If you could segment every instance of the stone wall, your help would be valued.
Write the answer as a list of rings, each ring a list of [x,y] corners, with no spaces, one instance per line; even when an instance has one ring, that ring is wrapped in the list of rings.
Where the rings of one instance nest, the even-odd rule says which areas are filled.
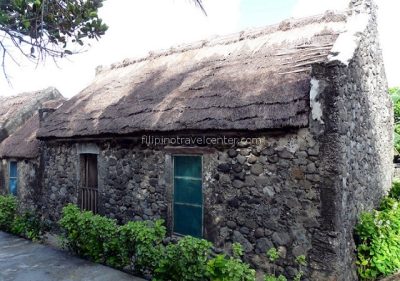
[[[39,168],[39,159],[21,159],[19,160],[15,160],[17,163],[17,176],[18,174],[17,184],[18,200],[20,201],[21,211],[28,210],[34,210],[37,208],[38,190],[40,178],[38,174]],[[9,159],[3,159],[1,165],[1,183],[0,194],[9,194]]]
[[[391,185],[393,152],[392,137],[393,116],[390,98],[387,92],[387,84],[377,34],[375,8],[373,4],[366,5],[365,1],[353,1],[355,12],[366,12],[372,15],[366,28],[365,34],[360,38],[360,45],[348,66],[341,61],[333,61],[327,65],[317,65],[313,67],[314,83],[318,83],[319,99],[323,114],[322,123],[314,119],[311,124],[311,129],[315,134],[317,141],[320,145],[321,170],[322,178],[320,189],[321,199],[321,217],[326,221],[321,221],[323,237],[314,237],[312,254],[320,257],[320,261],[310,265],[314,270],[313,280],[357,280],[355,265],[353,230],[360,213],[374,208]],[[320,274],[327,271],[328,275]]]
[[[62,207],[70,203],[78,204],[79,178],[79,157],[77,151],[76,145],[66,144],[52,144],[50,143],[42,146],[41,169],[42,173],[41,177],[42,179],[40,204],[44,218],[52,222],[57,222],[61,215]]]
[[[215,243],[217,247],[228,250],[233,242],[240,242],[244,247],[247,260],[259,269],[265,270],[269,267],[264,253],[272,246],[278,247],[285,257],[280,264],[278,269],[290,275],[294,275],[294,257],[303,254],[307,255],[312,246],[312,236],[319,228],[319,197],[316,186],[320,179],[319,173],[318,146],[306,128],[298,131],[276,134],[260,134],[257,144],[242,144],[237,147],[224,147],[212,148],[203,154],[204,230],[205,238]],[[171,231],[172,204],[171,195],[171,153],[164,147],[151,148],[145,147],[132,141],[119,140],[115,142],[106,141],[95,144],[98,148],[99,188],[99,213],[115,219],[121,222],[163,218]],[[81,144],[71,143],[47,143],[44,148],[43,215],[54,222],[59,219],[62,207],[69,202],[78,203],[79,171],[79,154]]]

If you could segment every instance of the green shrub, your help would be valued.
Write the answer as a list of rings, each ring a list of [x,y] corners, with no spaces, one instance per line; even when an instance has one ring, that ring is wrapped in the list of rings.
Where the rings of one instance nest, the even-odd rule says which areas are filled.
[[[204,280],[207,273],[207,262],[211,252],[211,243],[205,240],[188,236],[183,238],[176,244],[171,244],[167,245],[158,266],[155,270],[154,274],[155,280],[198,281]]]
[[[210,281],[255,281],[255,270],[250,268],[250,266],[242,261],[240,258],[243,254],[243,249],[240,243],[234,243],[232,246],[233,257],[226,257],[226,255],[218,255],[214,258],[208,261],[207,266],[207,277],[209,277]]]
[[[399,179],[395,179],[393,182],[393,184],[388,196],[391,198],[398,200],[400,200],[400,181]]]
[[[372,280],[378,277],[390,275],[400,269],[400,208],[398,199],[399,197],[399,188],[398,183],[394,183],[393,188],[387,197],[383,199],[378,210],[362,214],[360,220],[355,229],[356,234],[359,241],[357,248],[357,258],[358,272],[361,279],[366,280]]]
[[[116,221],[114,220],[97,215],[93,215],[93,212],[85,211],[81,212],[75,205],[70,204],[63,208],[62,217],[60,221],[60,225],[65,233],[65,245],[71,250],[80,256],[88,258],[93,261],[107,264],[116,267],[124,267],[126,259],[120,255],[122,246],[121,241],[117,235],[118,229]]]
[[[280,275],[276,277],[275,275],[271,274],[267,274],[264,279],[264,281],[287,281],[287,278],[285,276],[281,275]]]
[[[146,271],[152,272],[157,266],[163,252],[163,247],[162,242],[166,234],[166,228],[163,226],[164,220],[158,220],[154,222],[147,221],[143,222],[130,222],[120,227],[119,232],[120,238],[124,246],[122,256],[126,259],[124,263],[129,264],[133,256],[134,258],[134,266],[136,271],[143,273]]]
[[[8,196],[0,196],[0,230],[6,231],[10,231],[13,222],[16,214],[17,208],[17,201],[15,197],[10,195]]]
[[[47,228],[39,216],[30,211],[27,211],[22,214],[16,214],[10,228],[11,233],[15,234],[34,241],[39,240],[47,229]]]
[[[211,252],[212,244],[204,239],[198,239],[190,236],[184,237],[175,244],[164,246],[163,242],[166,234],[166,229],[163,220],[139,222],[130,222],[119,227],[114,220],[105,218],[98,215],[94,215],[90,212],[82,212],[74,205],[70,204],[63,208],[62,218],[59,222],[64,232],[64,245],[77,254],[95,261],[107,264],[114,267],[121,268],[132,265],[137,272],[152,275],[154,281],[201,281],[205,280],[216,281],[255,281],[255,271],[240,259],[243,254],[243,250],[240,244],[234,243],[232,247],[233,257],[228,257],[223,254],[211,259]],[[22,231],[21,223],[15,223],[15,231]]]

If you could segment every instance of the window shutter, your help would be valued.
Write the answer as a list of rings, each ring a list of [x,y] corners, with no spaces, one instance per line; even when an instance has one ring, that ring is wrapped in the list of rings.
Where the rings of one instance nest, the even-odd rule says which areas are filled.
[[[174,156],[174,217],[173,216],[174,223],[174,227],[173,231],[178,234],[187,235],[198,237],[202,237],[203,221],[203,203],[202,180],[202,156]]]

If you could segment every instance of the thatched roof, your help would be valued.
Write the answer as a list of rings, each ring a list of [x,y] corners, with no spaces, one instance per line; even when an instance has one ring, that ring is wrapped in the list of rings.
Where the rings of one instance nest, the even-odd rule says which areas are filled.
[[[337,13],[325,13],[327,14],[303,19],[285,21],[278,25],[240,33],[173,49],[136,60],[128,60],[104,69],[100,69],[93,83],[58,109],[44,124],[37,135],[42,138],[63,138],[74,137],[136,134],[140,132],[164,132],[194,130],[257,130],[304,127],[308,125],[309,113],[310,72],[312,64],[327,61],[327,57],[338,36],[345,28],[346,15]]]
[[[37,157],[39,155],[39,151],[40,141],[36,137],[37,132],[39,128],[40,122],[40,118],[38,112],[29,119],[16,131],[11,135],[4,140],[0,145],[0,158],[19,158],[28,159]],[[64,97],[59,99],[49,101],[42,104],[43,108],[50,109],[59,107],[64,101]]]
[[[54,88],[49,88],[44,90],[16,95],[14,96],[0,96],[0,142],[13,133],[38,111],[39,108],[42,108],[43,104],[47,102],[52,100],[56,100],[62,98],[62,95]]]

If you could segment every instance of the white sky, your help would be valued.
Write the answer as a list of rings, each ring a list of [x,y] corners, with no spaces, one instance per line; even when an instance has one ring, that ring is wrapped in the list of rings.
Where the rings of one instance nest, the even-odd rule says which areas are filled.
[[[101,38],[99,42],[93,42],[92,47],[86,52],[58,62],[60,69],[50,61],[46,64],[37,67],[26,62],[19,67],[8,61],[7,70],[13,85],[9,86],[4,78],[0,76],[0,95],[8,95],[26,91],[38,90],[50,86],[56,86],[67,98],[73,96],[90,83],[94,76],[95,67],[99,65],[106,65],[130,57],[144,56],[148,51],[166,48],[178,44],[202,39],[218,34],[224,34],[238,31],[250,27],[243,18],[251,18],[253,15],[245,15],[242,10],[245,5],[251,5],[251,1],[260,5],[264,2],[277,0],[204,0],[208,15],[206,18],[196,6],[189,0],[108,0],[100,12],[101,16],[110,27],[105,36]],[[390,86],[400,85],[400,75],[396,72],[400,65],[400,58],[398,54],[399,38],[395,22],[400,6],[400,0],[377,0],[380,5],[379,17],[381,44],[383,49],[387,74]],[[320,13],[327,9],[341,9],[347,5],[348,0],[296,0],[291,11],[276,11],[283,19],[291,15],[297,17]],[[272,23],[261,18],[257,25],[263,25]]]

